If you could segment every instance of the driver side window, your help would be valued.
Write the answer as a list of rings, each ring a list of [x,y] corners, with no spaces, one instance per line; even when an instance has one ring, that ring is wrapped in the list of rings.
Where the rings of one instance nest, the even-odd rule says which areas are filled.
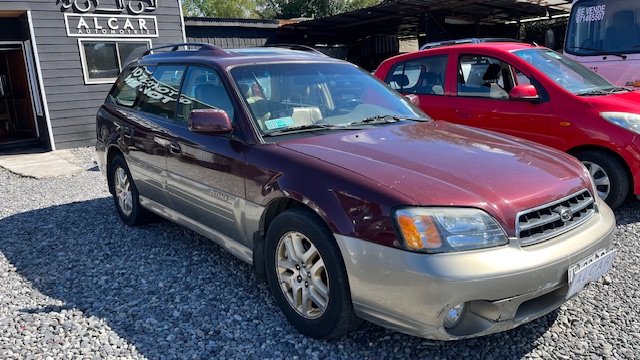
[[[180,101],[177,118],[178,121],[186,124],[192,110],[199,109],[220,109],[226,111],[229,118],[233,123],[234,115],[234,108],[229,95],[219,75],[212,69],[200,67],[189,67],[181,91]]]
[[[461,55],[458,64],[458,77],[457,86],[458,96],[479,97],[497,99],[508,99],[508,92],[513,86],[514,81],[509,64],[495,58],[479,55]]]

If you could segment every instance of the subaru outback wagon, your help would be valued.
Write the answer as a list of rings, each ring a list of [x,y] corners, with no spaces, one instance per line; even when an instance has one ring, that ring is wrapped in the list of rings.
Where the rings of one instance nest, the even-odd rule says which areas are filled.
[[[587,170],[572,156],[522,140],[431,119],[408,100],[357,66],[310,51],[271,47],[225,50],[206,44],[181,44],[151,49],[125,67],[97,114],[97,157],[120,218],[129,225],[140,224],[154,213],[202,234],[251,265],[261,280],[267,280],[277,304],[293,326],[302,333],[315,338],[333,338],[356,328],[362,318],[398,331],[433,339],[461,339],[510,329],[552,311],[610,269],[616,251],[610,247],[615,224],[611,209],[601,200]]]
[[[516,42],[490,42],[467,44],[454,42],[434,43],[431,48],[386,59],[376,70],[375,75],[403,94],[414,94],[419,98],[421,108],[433,118],[509,134],[547,145],[575,156],[587,167],[595,180],[597,192],[612,208],[619,206],[631,193],[640,196],[640,92],[616,86],[582,65],[548,48]]]

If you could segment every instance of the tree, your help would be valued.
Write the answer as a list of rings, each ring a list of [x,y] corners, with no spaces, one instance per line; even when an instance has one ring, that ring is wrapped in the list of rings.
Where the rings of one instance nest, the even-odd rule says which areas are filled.
[[[227,18],[248,18],[255,17],[256,0],[183,0],[182,5],[184,16],[191,17],[204,17]]]
[[[286,19],[302,17],[311,18],[318,18],[330,16],[363,8],[380,4],[383,0],[257,0],[257,13],[261,18],[272,19]]]

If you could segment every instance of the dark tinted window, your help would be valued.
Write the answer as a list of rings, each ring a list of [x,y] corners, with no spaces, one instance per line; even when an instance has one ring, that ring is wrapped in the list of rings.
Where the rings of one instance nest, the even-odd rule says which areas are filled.
[[[178,91],[184,74],[185,66],[158,66],[155,70],[152,75],[147,78],[145,82],[141,83],[137,88],[138,96],[137,106],[143,111],[164,117],[168,119],[175,119],[178,96]],[[148,77],[148,73],[143,75]]]

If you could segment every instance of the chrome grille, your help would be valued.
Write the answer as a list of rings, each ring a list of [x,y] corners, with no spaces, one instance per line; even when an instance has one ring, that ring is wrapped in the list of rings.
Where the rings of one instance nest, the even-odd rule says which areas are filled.
[[[559,234],[567,231],[577,226],[592,216],[595,211],[595,204],[592,194],[587,190],[583,190],[560,200],[538,207],[520,212],[517,217],[516,228],[516,233],[519,240],[522,245],[530,245],[539,243]]]

